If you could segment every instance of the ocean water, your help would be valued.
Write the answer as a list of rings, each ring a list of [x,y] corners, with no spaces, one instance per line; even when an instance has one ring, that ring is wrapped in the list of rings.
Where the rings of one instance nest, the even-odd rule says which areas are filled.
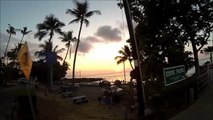
[[[77,71],[76,77],[79,78],[94,78],[92,77],[99,78],[103,78],[105,80],[109,80],[107,81],[114,82],[116,80],[126,81],[126,82],[130,81],[130,70],[126,70],[126,77],[124,77],[124,72],[122,71],[115,72],[113,71],[104,72],[104,71],[99,73],[96,71],[97,72],[93,71],[94,72],[86,71],[81,71],[81,72],[80,76]],[[186,76],[188,77],[194,74],[195,72],[195,67],[192,67],[191,69],[187,71]],[[209,57],[202,57],[199,61],[200,65],[203,65],[205,62],[209,61]],[[71,75],[65,77],[70,78],[71,78]]]

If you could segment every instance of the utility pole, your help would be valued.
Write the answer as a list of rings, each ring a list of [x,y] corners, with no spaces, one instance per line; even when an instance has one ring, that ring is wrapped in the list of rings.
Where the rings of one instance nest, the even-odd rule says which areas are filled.
[[[142,78],[142,73],[140,61],[139,56],[138,48],[136,38],[134,32],[132,21],[132,17],[130,11],[128,0],[123,0],[123,3],[126,16],[128,28],[130,37],[130,41],[132,46],[133,60],[134,60],[135,70],[139,72],[135,73],[137,74],[136,83],[137,81],[137,94],[139,106],[139,114],[140,116],[144,116],[145,114],[145,98],[144,89],[142,81],[143,81]]]

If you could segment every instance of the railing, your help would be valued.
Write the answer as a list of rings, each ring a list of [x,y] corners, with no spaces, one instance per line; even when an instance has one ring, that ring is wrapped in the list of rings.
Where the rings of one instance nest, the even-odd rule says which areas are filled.
[[[208,84],[208,81],[213,78],[212,74],[213,70],[213,64],[209,64],[201,71],[201,75],[197,77],[197,82],[199,95],[201,93]]]
[[[199,92],[200,94],[203,90],[208,84],[208,73],[206,70],[206,72],[197,77],[198,93]]]

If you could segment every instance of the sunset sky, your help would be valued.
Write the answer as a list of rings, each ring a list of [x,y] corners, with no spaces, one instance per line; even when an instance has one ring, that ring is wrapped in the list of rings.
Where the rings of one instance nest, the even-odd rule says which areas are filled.
[[[88,0],[89,6],[89,10],[100,10],[103,15],[95,15],[89,18],[90,23],[88,27],[83,26],[81,37],[81,40],[79,48],[79,53],[77,59],[76,72],[77,70],[77,77],[103,77],[107,79],[113,80],[118,79],[123,79],[123,64],[117,65],[115,59],[114,61],[115,56],[119,55],[118,52],[126,43],[125,41],[129,38],[124,11],[123,11],[117,6],[118,0]],[[36,26],[38,23],[42,23],[47,15],[54,14],[60,21],[64,22],[66,26],[61,29],[64,31],[73,31],[73,35],[77,36],[79,28],[79,24],[67,24],[75,18],[65,13],[68,8],[73,9],[74,7],[73,0],[7,0],[0,0],[0,23],[1,29],[0,33],[1,37],[0,44],[0,53],[1,58],[5,49],[8,38],[8,34],[6,33],[6,29],[8,29],[8,24],[10,24],[14,27],[19,29],[25,27],[33,31],[26,36],[24,40],[28,42],[32,58],[35,60],[37,59],[34,55],[35,51],[41,50],[37,45],[44,42],[44,40],[40,41],[34,38],[34,35],[37,31]],[[21,37],[21,33],[17,32],[16,36],[12,36],[10,44],[8,50],[14,46],[14,44],[20,42]],[[65,47],[63,43],[58,39],[59,35],[55,34],[53,39],[54,45],[60,45],[60,48]],[[70,68],[72,68],[73,55],[70,60],[66,60],[70,64]],[[129,73],[130,67],[128,62],[126,62],[127,74]],[[207,59],[207,56],[203,54],[204,55],[200,55],[201,59]],[[71,77],[71,71],[68,71],[67,77]],[[60,56],[64,57],[66,51]],[[191,45],[187,49],[191,50]],[[85,0],[77,0],[81,2]],[[45,40],[49,38],[47,37]]]
[[[81,74],[81,77],[104,77],[107,79],[123,79],[123,65],[117,65],[115,59],[114,61],[115,56],[119,55],[118,52],[125,44],[125,40],[128,39],[128,34],[126,26],[126,21],[124,12],[117,6],[118,0],[88,0],[89,6],[89,10],[100,10],[103,15],[95,15],[89,18],[90,23],[88,27],[83,26],[81,37],[81,41],[79,49],[79,53],[77,59],[77,64],[76,68],[77,72],[77,76]],[[62,1],[56,0],[1,0],[1,15],[1,19],[0,23],[1,29],[1,44],[0,48],[2,57],[8,39],[8,35],[5,30],[8,29],[8,24],[10,24],[16,28],[22,28],[26,26],[28,29],[34,31],[23,38],[28,42],[32,57],[35,60],[34,52],[40,50],[37,45],[44,42],[44,40],[40,41],[34,38],[34,35],[37,30],[36,25],[43,22],[46,15],[53,14],[61,21],[65,23],[66,26],[61,29],[64,31],[73,31],[73,35],[77,36],[79,28],[79,24],[67,24],[75,18],[65,13],[68,8],[73,9],[74,7],[73,0],[66,0]],[[14,44],[20,42],[21,37],[21,33],[17,32],[16,36],[13,36],[9,45],[9,48],[14,47]],[[65,47],[63,43],[58,39],[59,35],[55,35],[53,39],[54,45],[60,45],[60,47]],[[130,69],[128,61],[126,64],[127,72],[128,74]],[[69,67],[72,68],[72,58],[71,60],[67,60],[71,66]],[[71,77],[71,71],[68,71],[67,77]],[[61,54],[64,58],[65,52]],[[80,2],[85,0],[79,0]]]

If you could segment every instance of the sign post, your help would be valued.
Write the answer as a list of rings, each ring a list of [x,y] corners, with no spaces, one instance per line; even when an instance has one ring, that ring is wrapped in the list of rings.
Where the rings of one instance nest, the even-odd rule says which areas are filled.
[[[30,75],[32,67],[32,61],[29,51],[28,46],[26,41],[19,51],[18,58],[19,64],[20,62],[20,67],[21,67],[24,74],[26,78],[26,80],[30,80]]]
[[[31,58],[27,42],[25,42],[19,51],[18,58],[19,63],[22,70],[26,78],[27,81],[28,79],[27,85],[27,89],[29,100],[29,104],[30,102],[31,109],[33,120],[35,120],[35,115],[33,106],[32,99],[30,93],[29,83],[30,77],[32,66],[32,58]]]
[[[186,76],[185,66],[183,65],[179,65],[181,66],[177,66],[166,68],[163,69],[164,74],[164,78],[165,86],[168,86],[174,84],[183,80],[185,80]]]

